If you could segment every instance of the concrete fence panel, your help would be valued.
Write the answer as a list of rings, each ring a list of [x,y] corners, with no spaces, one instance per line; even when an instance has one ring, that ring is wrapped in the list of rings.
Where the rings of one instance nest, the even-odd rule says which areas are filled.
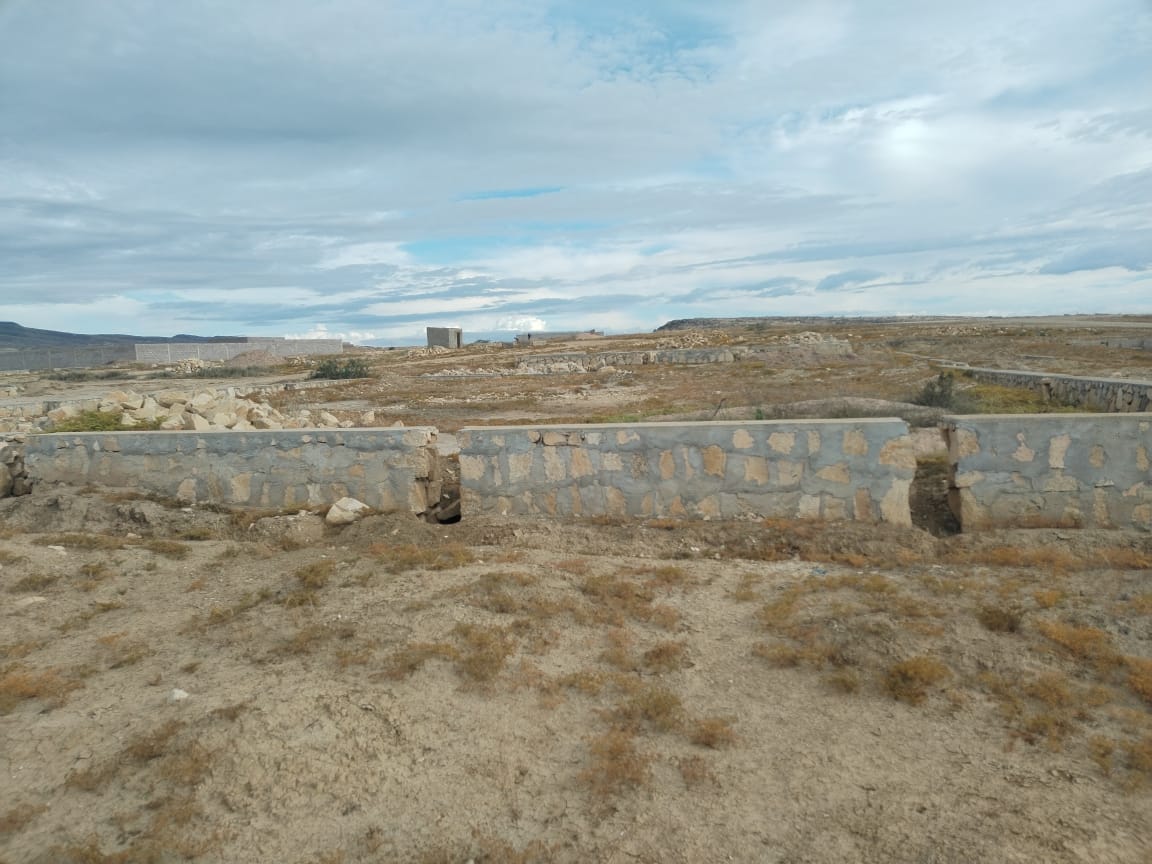
[[[911,524],[908,495],[915,468],[913,444],[907,425],[901,419],[664,423],[495,427],[471,427],[459,431],[462,516],[485,513],[567,516],[671,517],[714,519],[781,517]]]
[[[1152,417],[1124,414],[1054,414],[1046,415],[987,415],[948,417],[945,422],[951,468],[950,503],[964,531],[1021,527],[1080,527],[1152,529]]]

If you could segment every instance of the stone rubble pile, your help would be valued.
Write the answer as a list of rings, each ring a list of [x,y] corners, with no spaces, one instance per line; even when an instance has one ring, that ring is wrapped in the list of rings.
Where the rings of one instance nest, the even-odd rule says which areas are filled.
[[[30,494],[31,485],[27,478],[24,463],[23,439],[18,436],[4,440],[0,440],[0,498]]]
[[[356,421],[339,418],[327,411],[300,410],[291,415],[284,414],[265,401],[239,394],[235,387],[221,389],[201,388],[196,390],[166,389],[145,395],[131,390],[119,390],[108,393],[91,407],[101,412],[119,413],[122,427],[128,428],[157,425],[159,429],[171,431],[185,430],[190,431],[231,430],[236,431],[317,428],[351,428],[357,426],[375,426],[376,420],[375,411],[364,412]],[[89,409],[87,405],[73,403],[63,405],[48,412],[43,427],[46,432]]]

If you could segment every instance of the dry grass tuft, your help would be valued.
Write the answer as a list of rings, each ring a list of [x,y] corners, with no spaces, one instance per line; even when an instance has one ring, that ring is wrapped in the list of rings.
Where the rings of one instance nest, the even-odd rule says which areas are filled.
[[[39,700],[52,708],[58,707],[64,703],[68,693],[82,686],[80,682],[64,676],[57,669],[31,670],[19,665],[15,665],[6,669],[0,677],[0,715],[8,714],[24,701]]]
[[[0,836],[16,833],[24,828],[29,824],[41,813],[48,808],[44,805],[25,804],[18,804],[0,815]]]
[[[858,674],[854,669],[841,668],[835,670],[824,676],[824,680],[831,689],[846,694],[856,694],[860,688],[860,679]]]
[[[9,586],[7,590],[11,593],[34,592],[39,592],[55,583],[60,578],[56,575],[38,573],[31,573],[17,580]]]
[[[1071,655],[1080,660],[1093,663],[1100,669],[1116,665],[1121,661],[1113,648],[1112,637],[1105,631],[1091,627],[1083,627],[1056,621],[1042,621],[1037,624],[1037,629],[1044,637],[1058,645]]]
[[[169,540],[155,539],[144,542],[143,546],[150,551],[172,559],[181,560],[187,557],[190,550],[188,546],[182,543]]]
[[[687,653],[687,644],[682,641],[665,641],[655,645],[642,655],[642,665],[650,671],[659,673],[670,672],[685,668],[691,665]]]
[[[495,627],[485,627],[467,624],[458,624],[453,632],[462,644],[456,662],[458,671],[465,677],[476,682],[489,682],[501,672],[508,658],[516,649],[516,643],[506,630]]]
[[[694,789],[705,785],[720,786],[719,782],[709,766],[706,759],[698,754],[679,759],[677,763],[681,776],[687,788]]]
[[[1152,707],[1152,659],[1129,657],[1125,659],[1127,667],[1127,683],[1132,692]]]
[[[329,559],[321,559],[297,570],[295,576],[303,589],[309,591],[317,591],[326,585],[336,570],[336,561]]]
[[[644,726],[659,732],[670,732],[678,729],[684,724],[684,709],[680,697],[670,689],[661,685],[649,684],[639,689],[607,713],[608,718],[616,725],[625,728],[637,730]]]
[[[461,544],[446,544],[439,546],[426,546],[414,544],[391,545],[379,543],[369,547],[369,552],[378,558],[388,572],[392,574],[397,574],[413,570],[426,570],[441,571],[459,568],[473,562],[474,557],[470,550]]]
[[[976,615],[981,624],[989,631],[1000,633],[1018,633],[1022,623],[1022,615],[1019,608],[985,605],[977,610]]]
[[[617,795],[629,789],[641,787],[649,781],[652,757],[638,750],[634,741],[634,733],[626,729],[614,728],[592,739],[589,744],[590,763],[579,777],[599,798]]]
[[[438,643],[415,643],[399,650],[385,659],[382,672],[383,677],[392,680],[399,680],[409,677],[417,671],[427,662],[434,659],[447,660],[456,660],[460,654],[452,644],[440,642]]]
[[[706,717],[695,722],[690,732],[689,739],[694,745],[715,749],[719,749],[732,746],[736,743],[737,737],[732,727],[732,719],[720,717]]]
[[[888,669],[885,675],[885,687],[895,699],[914,705],[922,703],[928,695],[928,689],[950,677],[950,670],[942,663],[934,658],[919,656],[897,662]]]

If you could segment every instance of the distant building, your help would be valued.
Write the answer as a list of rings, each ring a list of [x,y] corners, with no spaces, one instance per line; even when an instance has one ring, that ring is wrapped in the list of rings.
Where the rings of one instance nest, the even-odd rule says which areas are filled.
[[[458,349],[462,347],[462,329],[453,327],[426,327],[428,347],[439,347],[451,349]]]

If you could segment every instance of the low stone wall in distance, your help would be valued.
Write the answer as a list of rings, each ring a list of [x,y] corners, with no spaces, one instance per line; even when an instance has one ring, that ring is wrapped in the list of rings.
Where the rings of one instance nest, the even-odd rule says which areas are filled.
[[[327,506],[348,495],[380,511],[425,512],[440,499],[440,485],[435,447],[436,429],[428,427],[378,429],[185,432],[60,433],[28,436],[25,444],[24,467],[31,483],[93,484],[139,490],[192,503],[207,502],[243,507],[278,508],[313,508]]]
[[[952,364],[952,368],[961,368],[964,373],[979,381],[1034,390],[1048,400],[1053,400],[1060,404],[1099,411],[1123,413],[1144,412],[1152,410],[1152,381],[1111,378],[1094,378],[1015,370],[1006,370],[971,367]]]
[[[585,371],[593,371],[608,366],[616,367],[660,364],[667,365],[698,365],[714,363],[733,363],[737,356],[730,348],[715,348],[687,349],[662,349],[587,353],[573,352],[530,355],[520,359],[518,366],[527,369],[553,370],[559,366],[577,367]]]
[[[461,501],[463,517],[479,513],[524,514],[555,516],[675,517],[713,519],[779,517],[911,524],[908,495],[915,468],[913,445],[907,425],[900,419],[856,419],[850,420],[661,423],[464,428],[457,435],[460,447]]]
[[[1152,528],[1152,418],[1122,414],[1043,414],[1039,415],[982,415],[949,417],[944,421],[951,465],[950,504],[964,530],[1040,527]]]

